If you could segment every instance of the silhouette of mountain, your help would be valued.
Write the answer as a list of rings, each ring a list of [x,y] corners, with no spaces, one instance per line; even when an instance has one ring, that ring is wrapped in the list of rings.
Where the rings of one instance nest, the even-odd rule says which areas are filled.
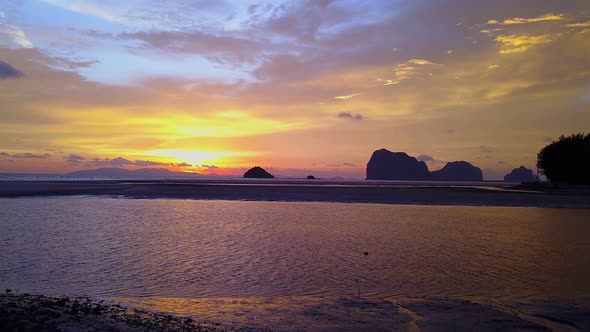
[[[437,181],[483,181],[483,176],[482,172],[480,168],[474,166],[468,162],[464,161],[456,161],[447,163],[443,168],[437,171],[431,172],[432,180]]]
[[[200,176],[200,174],[195,173],[175,172],[162,168],[146,168],[131,170],[119,168],[98,168],[100,169],[88,170],[82,170],[69,173],[65,176],[88,177],[97,177],[132,178],[151,178],[174,177],[191,177]]]
[[[419,161],[415,158],[410,156],[403,152],[392,152],[386,149],[381,149],[373,152],[373,153],[367,165],[366,174],[366,178],[369,180],[428,180],[430,176],[427,165],[423,161]]]
[[[504,176],[504,181],[509,182],[534,182],[536,181],[536,177],[534,175],[532,170],[527,168],[523,166],[521,166],[518,168],[513,169],[510,173]]]
[[[244,178],[274,178],[274,176],[262,168],[258,166],[255,166],[244,173]]]

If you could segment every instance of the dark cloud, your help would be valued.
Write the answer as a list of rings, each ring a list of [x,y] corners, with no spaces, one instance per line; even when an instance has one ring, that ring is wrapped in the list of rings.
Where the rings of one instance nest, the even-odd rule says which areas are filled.
[[[0,156],[6,157],[10,156],[8,153],[4,152],[0,152]]]
[[[112,166],[116,167],[125,166],[138,166],[142,167],[157,166],[163,166],[176,165],[169,163],[152,161],[148,160],[138,160],[132,161],[128,159],[122,157],[112,158],[114,159],[104,158],[106,159],[95,158],[90,161],[89,164],[95,166]],[[187,167],[191,165],[186,164]]]
[[[116,166],[130,165],[134,163],[129,160],[121,157],[118,157],[111,160],[110,159],[110,164]]]
[[[453,134],[457,131],[454,129],[448,129],[447,132],[449,134]]]
[[[506,162],[502,161],[499,161],[496,163],[500,164],[504,164]]]
[[[185,162],[181,163],[172,163],[169,165],[180,167],[192,167],[192,165],[188,163],[184,163]]]
[[[81,156],[73,154],[69,154],[71,155],[64,157],[64,158],[68,164],[75,165],[77,165],[81,163],[85,158]]]
[[[216,165],[212,165],[202,164],[201,167],[206,168],[213,169],[217,169],[218,167]]]
[[[118,157],[113,159],[105,158],[106,159],[95,158],[90,161],[89,164],[95,166],[114,166],[118,167],[119,166],[131,165],[135,164],[131,161],[127,159],[120,157]]]
[[[148,166],[167,166],[171,164],[167,163],[161,162],[156,162],[148,160],[136,160],[134,163],[134,165],[145,167]]]
[[[358,167],[358,165],[351,163],[344,162],[346,163],[338,164],[328,164],[325,166],[332,167]]]
[[[24,153],[20,153],[22,154],[16,154],[11,156],[15,158],[36,159],[43,159],[47,158],[51,156],[50,154],[42,154]]]
[[[429,162],[429,161],[433,161],[435,159],[431,156],[426,154],[421,154],[416,158],[420,161]]]
[[[495,149],[492,147],[484,145],[483,145],[479,147],[480,152],[485,153],[491,153],[495,152]]]
[[[337,116],[338,118],[356,120],[363,120],[363,116],[360,114],[355,114],[348,112],[341,112],[337,114]]]
[[[24,73],[5,62],[1,60],[0,61],[0,79],[19,78],[24,76]]]

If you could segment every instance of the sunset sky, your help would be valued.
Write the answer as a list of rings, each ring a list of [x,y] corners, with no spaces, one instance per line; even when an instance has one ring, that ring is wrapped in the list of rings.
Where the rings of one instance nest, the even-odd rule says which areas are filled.
[[[465,160],[483,169],[485,179],[497,179],[521,164],[533,169],[539,149],[560,135],[590,130],[590,0],[388,0],[378,1],[324,0],[278,1],[234,0],[0,0],[0,172],[60,173],[103,167],[166,167],[172,170],[236,175],[257,164],[280,176],[364,177],[366,164],[372,152],[380,148],[405,152],[426,161],[432,171],[449,161]]]

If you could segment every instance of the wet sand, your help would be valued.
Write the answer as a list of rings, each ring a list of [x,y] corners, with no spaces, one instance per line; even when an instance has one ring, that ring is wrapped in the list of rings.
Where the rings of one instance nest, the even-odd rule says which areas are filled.
[[[98,181],[0,181],[0,198],[89,195],[144,199],[170,198],[177,199],[269,201],[316,202],[337,202],[395,204],[436,205],[493,206],[547,207],[582,208],[590,208],[590,189],[568,189],[547,187],[521,186],[508,187],[504,184],[472,184],[435,183],[413,184],[378,182],[373,182],[337,183],[325,181],[237,181],[135,180],[101,180]]]
[[[119,299],[123,303],[127,303],[139,308],[184,316],[197,316],[206,320],[215,321],[251,329],[269,329],[273,331],[478,331],[523,330],[542,331],[546,330],[569,331],[586,331],[590,329],[590,302],[572,302],[560,300],[496,301],[481,299],[419,298],[367,298],[363,297],[329,298],[306,296],[299,297],[255,298],[206,298],[202,299],[168,298]]]
[[[173,332],[188,331],[237,331],[235,329],[205,322],[197,322],[192,319],[184,317],[177,317],[167,314],[153,312],[135,308],[127,308],[115,303],[83,297],[57,297],[23,294],[15,295],[8,292],[0,296],[0,331],[66,331],[70,332],[95,331],[127,331],[132,332],[155,331],[169,331]]]
[[[0,295],[0,330],[5,331],[197,331],[448,331],[461,330],[494,331],[498,330],[567,331],[585,331],[590,329],[590,306],[588,302],[542,301],[504,302],[487,302],[474,299],[405,299],[388,298],[380,299],[350,298],[328,299],[308,297],[262,298],[206,298],[200,299],[178,298],[124,298],[104,300],[76,297],[54,297],[24,294],[16,295],[7,293]]]

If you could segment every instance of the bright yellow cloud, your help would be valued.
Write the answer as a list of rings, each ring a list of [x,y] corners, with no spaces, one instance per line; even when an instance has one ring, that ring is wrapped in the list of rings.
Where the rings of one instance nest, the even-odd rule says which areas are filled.
[[[548,43],[556,39],[560,35],[556,34],[546,34],[537,36],[521,35],[503,35],[497,36],[495,40],[503,45],[500,51],[501,54],[522,53],[535,46]]]
[[[539,22],[553,21],[564,20],[564,14],[546,14],[541,16],[532,18],[518,18],[520,17],[510,18],[502,21],[494,20],[489,20],[487,24],[513,25],[518,24],[534,23]]]
[[[590,21],[586,21],[588,22],[581,22],[577,23],[567,24],[566,27],[575,28],[582,27],[582,28],[586,27],[590,27]]]
[[[334,99],[347,100],[359,95],[361,94],[357,93],[354,93],[356,94],[346,95],[338,96],[334,97]]]
[[[393,77],[384,79],[377,79],[383,85],[393,85],[398,84],[402,81],[413,77],[419,72],[421,67],[429,65],[436,65],[428,60],[422,59],[411,59],[406,62],[396,65],[393,72]]]
[[[433,64],[433,63],[427,60],[423,59],[412,59],[407,62],[411,64],[422,65]]]

